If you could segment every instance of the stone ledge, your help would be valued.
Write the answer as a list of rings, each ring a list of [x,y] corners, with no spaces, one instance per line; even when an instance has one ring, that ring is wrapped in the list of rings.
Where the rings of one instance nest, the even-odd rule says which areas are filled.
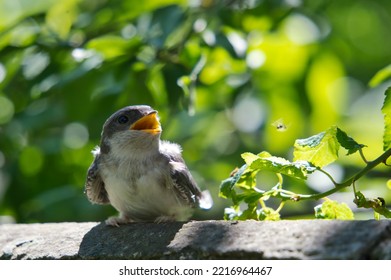
[[[378,221],[372,220],[360,221],[303,220],[291,221],[286,220],[277,222],[267,222],[245,221],[238,222],[218,221],[193,221],[186,223],[166,223],[162,224],[140,223],[125,225],[118,228],[108,227],[101,223],[16,224],[0,225],[0,259],[391,259],[391,221],[386,220]]]

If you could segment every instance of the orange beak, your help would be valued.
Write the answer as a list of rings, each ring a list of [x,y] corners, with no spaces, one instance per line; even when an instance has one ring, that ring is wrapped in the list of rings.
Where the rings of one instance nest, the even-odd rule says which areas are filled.
[[[157,116],[157,112],[155,111],[145,116],[144,116],[138,120],[130,126],[129,130],[138,130],[146,132],[154,135],[160,133],[162,130],[159,120]]]

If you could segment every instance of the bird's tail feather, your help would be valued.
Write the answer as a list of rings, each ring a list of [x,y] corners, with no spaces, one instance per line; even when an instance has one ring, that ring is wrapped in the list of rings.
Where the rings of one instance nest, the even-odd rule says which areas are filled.
[[[209,191],[207,190],[203,190],[205,191],[202,191],[200,196],[198,200],[199,207],[202,209],[208,210],[209,209],[213,206],[213,200],[211,195]]]

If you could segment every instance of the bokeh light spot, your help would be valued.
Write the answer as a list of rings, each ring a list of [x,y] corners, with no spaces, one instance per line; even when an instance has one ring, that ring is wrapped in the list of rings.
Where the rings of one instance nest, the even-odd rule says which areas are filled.
[[[0,96],[0,124],[4,124],[10,121],[12,118],[14,114],[14,105],[11,100],[10,100],[4,96]]]
[[[41,169],[43,165],[44,161],[44,157],[42,152],[39,148],[31,146],[29,146],[22,150],[22,151],[19,158],[19,166],[21,171],[24,175],[31,176],[36,175]]]
[[[26,79],[30,80],[34,78],[40,74],[48,66],[50,62],[50,58],[46,53],[40,52],[38,53],[34,53],[26,56],[23,61],[23,74]]]
[[[6,70],[3,64],[1,62],[0,65],[0,83],[3,82],[4,78],[5,80],[6,74]]]
[[[72,149],[77,149],[81,148],[87,144],[89,137],[89,135],[88,130],[84,124],[78,123],[74,122],[76,123],[71,123],[66,126],[64,130],[63,141],[64,145]]]
[[[256,69],[261,67],[265,63],[266,59],[266,55],[260,50],[254,50],[250,52],[249,52],[246,58],[246,62],[249,68]]]
[[[319,29],[315,24],[315,23],[308,18],[302,15],[294,14],[287,19],[285,26],[285,31],[289,39],[293,42],[298,45],[303,45],[313,43],[319,39],[321,35]]]
[[[239,100],[233,109],[232,116],[232,120],[237,129],[243,132],[249,133],[254,132],[259,128],[264,121],[263,107],[259,101],[259,100],[253,97],[244,97],[243,99]]]

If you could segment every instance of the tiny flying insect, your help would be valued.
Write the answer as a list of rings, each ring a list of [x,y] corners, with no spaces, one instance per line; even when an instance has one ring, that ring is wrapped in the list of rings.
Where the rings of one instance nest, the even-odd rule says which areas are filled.
[[[289,125],[285,124],[282,118],[281,118],[277,120],[271,124],[271,125],[275,127],[277,131],[282,132],[286,131],[288,129]]]

